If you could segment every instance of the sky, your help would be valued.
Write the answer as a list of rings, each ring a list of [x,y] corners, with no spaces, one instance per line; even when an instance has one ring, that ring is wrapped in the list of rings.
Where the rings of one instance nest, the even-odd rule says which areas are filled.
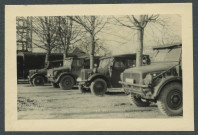
[[[178,15],[160,15],[160,19],[165,20],[167,25],[164,29],[161,25],[160,25],[156,23],[152,23],[147,25],[144,32],[144,50],[147,51],[147,48],[151,48],[152,46],[156,46],[164,44],[168,44],[180,42],[181,43],[182,32],[181,31],[181,17]],[[111,53],[113,54],[132,53],[136,52],[137,44],[137,31],[121,26],[117,26],[113,25],[112,27],[109,31],[105,31],[101,32],[101,37],[106,41],[104,46],[113,52]]]
[[[181,43],[182,35],[181,19],[182,19],[180,15],[170,14],[172,15],[159,15],[159,20],[163,20],[165,22],[166,26],[164,27],[158,23],[148,23],[144,31],[144,52],[146,53],[150,51],[152,46],[156,46],[166,44]],[[106,25],[106,28],[101,31],[96,37],[103,41],[103,46],[106,48],[114,55],[118,54],[135,53],[137,49],[137,37],[136,30],[134,30],[121,26],[115,24],[115,20],[114,19],[110,19],[110,23]],[[33,51],[36,52],[41,52],[44,51],[38,48],[34,48]],[[107,16],[100,16],[105,18],[109,16]],[[113,16],[116,17],[124,17],[122,16]]]

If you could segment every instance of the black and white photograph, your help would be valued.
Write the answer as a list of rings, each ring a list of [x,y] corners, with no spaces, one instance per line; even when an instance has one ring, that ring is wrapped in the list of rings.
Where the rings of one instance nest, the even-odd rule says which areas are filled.
[[[169,12],[175,7],[171,6],[170,11],[162,12],[164,8],[169,8],[162,5],[161,11],[155,4],[153,9],[158,9],[150,11],[147,4],[144,12],[129,12],[128,10],[133,7],[140,10],[141,6],[133,5],[130,7],[121,6],[120,10],[126,8],[126,12],[118,14],[119,10],[115,12],[111,11],[111,6],[105,7],[103,12],[103,6],[90,7],[70,6],[58,5],[53,7],[37,6],[23,6],[14,10],[18,9],[17,13],[11,17],[6,14],[7,19],[14,29],[10,35],[16,42],[12,41],[14,47],[6,50],[9,52],[15,52],[16,56],[9,56],[16,60],[11,68],[15,74],[15,79],[9,80],[9,87],[13,86],[13,92],[6,104],[13,105],[16,114],[10,118],[20,122],[29,122],[24,126],[31,125],[30,121],[33,121],[34,125],[39,121],[41,122],[59,120],[72,123],[66,130],[80,120],[79,129],[86,130],[88,126],[93,125],[93,130],[101,130],[110,123],[116,123],[116,127],[104,128],[106,130],[119,130],[119,119],[122,124],[125,120],[129,122],[124,124],[122,130],[139,130],[140,126],[143,121],[156,121],[163,120],[162,125],[169,121],[181,122],[180,128],[172,127],[169,129],[176,130],[182,130],[182,123],[186,118],[190,122],[193,118],[193,105],[192,100],[188,100],[193,93],[192,76],[192,69],[187,70],[187,66],[192,67],[192,53],[185,52],[192,49],[191,33],[190,35],[192,18],[186,13],[190,13],[190,4],[178,5],[178,11]],[[134,119],[136,124],[137,129],[130,129],[130,124]],[[184,6],[189,12],[178,13]],[[88,121],[88,125],[86,125],[80,126],[84,121]],[[186,88],[189,88],[189,94],[185,94]],[[58,12],[52,13],[53,8],[56,8]],[[59,131],[62,127],[59,123],[57,126]],[[102,123],[104,125],[100,128],[95,128]],[[188,131],[194,127],[189,125]],[[46,128],[38,128],[41,130],[47,130]],[[8,7],[9,11],[11,11],[12,6]],[[10,129],[16,130],[13,125]],[[113,5],[112,10],[117,9]],[[82,10],[90,8],[90,11]],[[188,78],[183,74],[189,74]],[[56,131],[54,128],[48,130]],[[188,111],[185,107],[189,106]],[[65,13],[62,9],[66,9]],[[189,17],[189,21],[185,18]],[[49,127],[53,125],[49,123]],[[78,11],[73,13],[73,10]]]
[[[54,16],[32,17],[16,17],[17,41],[17,77],[18,81],[17,88],[17,103],[18,119],[40,119],[47,118],[49,119],[58,118],[131,118],[145,117],[151,118],[164,117],[163,114],[167,116],[182,116],[183,112],[182,97],[182,59],[181,16],[177,15],[166,15],[155,14],[151,15],[137,15],[115,16]]]

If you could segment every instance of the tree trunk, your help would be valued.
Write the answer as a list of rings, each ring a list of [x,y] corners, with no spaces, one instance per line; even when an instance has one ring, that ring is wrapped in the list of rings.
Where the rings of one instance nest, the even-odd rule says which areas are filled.
[[[142,66],[142,59],[143,55],[142,57],[143,53],[143,41],[144,29],[139,29],[137,32],[137,48],[136,63],[136,67]]]
[[[95,45],[95,40],[93,35],[92,38],[92,39],[90,53],[90,69],[93,69],[94,67],[94,59]]]
[[[65,59],[66,59],[68,55],[67,56],[68,48],[66,48],[64,49],[63,58],[63,65],[65,65]]]
[[[65,61],[66,55],[64,51],[63,56],[63,65],[65,65]]]
[[[49,59],[51,52],[49,51],[47,51],[45,59],[45,67],[46,69],[49,65]]]

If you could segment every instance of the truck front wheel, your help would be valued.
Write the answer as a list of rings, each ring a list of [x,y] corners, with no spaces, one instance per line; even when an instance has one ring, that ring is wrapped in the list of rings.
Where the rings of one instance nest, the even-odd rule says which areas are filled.
[[[150,105],[150,102],[141,98],[142,97],[137,97],[136,95],[130,94],[128,96],[131,104],[137,107],[146,107]]]
[[[44,77],[40,76],[36,76],[33,80],[32,82],[34,86],[40,86],[44,85],[45,80]]]
[[[57,83],[52,83],[52,86],[55,88],[60,88],[59,84]]]
[[[60,81],[59,84],[60,88],[64,90],[68,90],[72,89],[72,88],[74,85],[74,81],[73,77],[72,77],[68,75],[64,76],[63,76]]]
[[[179,83],[175,82],[173,83],[167,84],[162,90],[158,98],[157,103],[159,110],[164,114],[168,116],[182,115],[183,114],[183,110],[182,93],[182,85]]]
[[[106,80],[100,79],[96,79],[91,83],[90,90],[91,88],[91,93],[95,95],[96,96],[103,96],[107,90],[107,85],[105,81]]]

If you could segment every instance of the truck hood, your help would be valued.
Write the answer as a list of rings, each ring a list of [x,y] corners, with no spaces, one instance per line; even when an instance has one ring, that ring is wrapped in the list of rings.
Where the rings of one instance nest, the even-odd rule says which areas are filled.
[[[81,72],[92,72],[94,70],[92,69],[82,69]]]
[[[125,70],[124,73],[127,73],[136,72],[144,74],[145,73],[150,73],[160,71],[167,70],[167,69],[172,67],[178,64],[178,62],[171,62],[167,63],[153,63],[150,65],[138,67],[130,68]]]
[[[45,68],[41,69],[39,69],[29,70],[29,75],[31,75],[37,73],[42,74],[46,74],[47,73],[47,69]]]
[[[93,71],[92,69],[83,69],[81,70],[81,73],[84,73],[85,76],[86,74],[92,73]],[[82,74],[81,74],[82,75]],[[81,77],[82,77],[82,76]]]
[[[71,68],[63,66],[61,67],[54,68],[52,69],[58,71],[65,70],[69,70]]]
[[[80,78],[82,79],[80,80],[85,80],[89,78],[89,75],[93,73],[93,70],[91,69],[83,69],[82,68],[81,73],[79,77]]]
[[[47,73],[47,68],[42,68],[44,69],[40,69],[39,68],[38,73]]]

